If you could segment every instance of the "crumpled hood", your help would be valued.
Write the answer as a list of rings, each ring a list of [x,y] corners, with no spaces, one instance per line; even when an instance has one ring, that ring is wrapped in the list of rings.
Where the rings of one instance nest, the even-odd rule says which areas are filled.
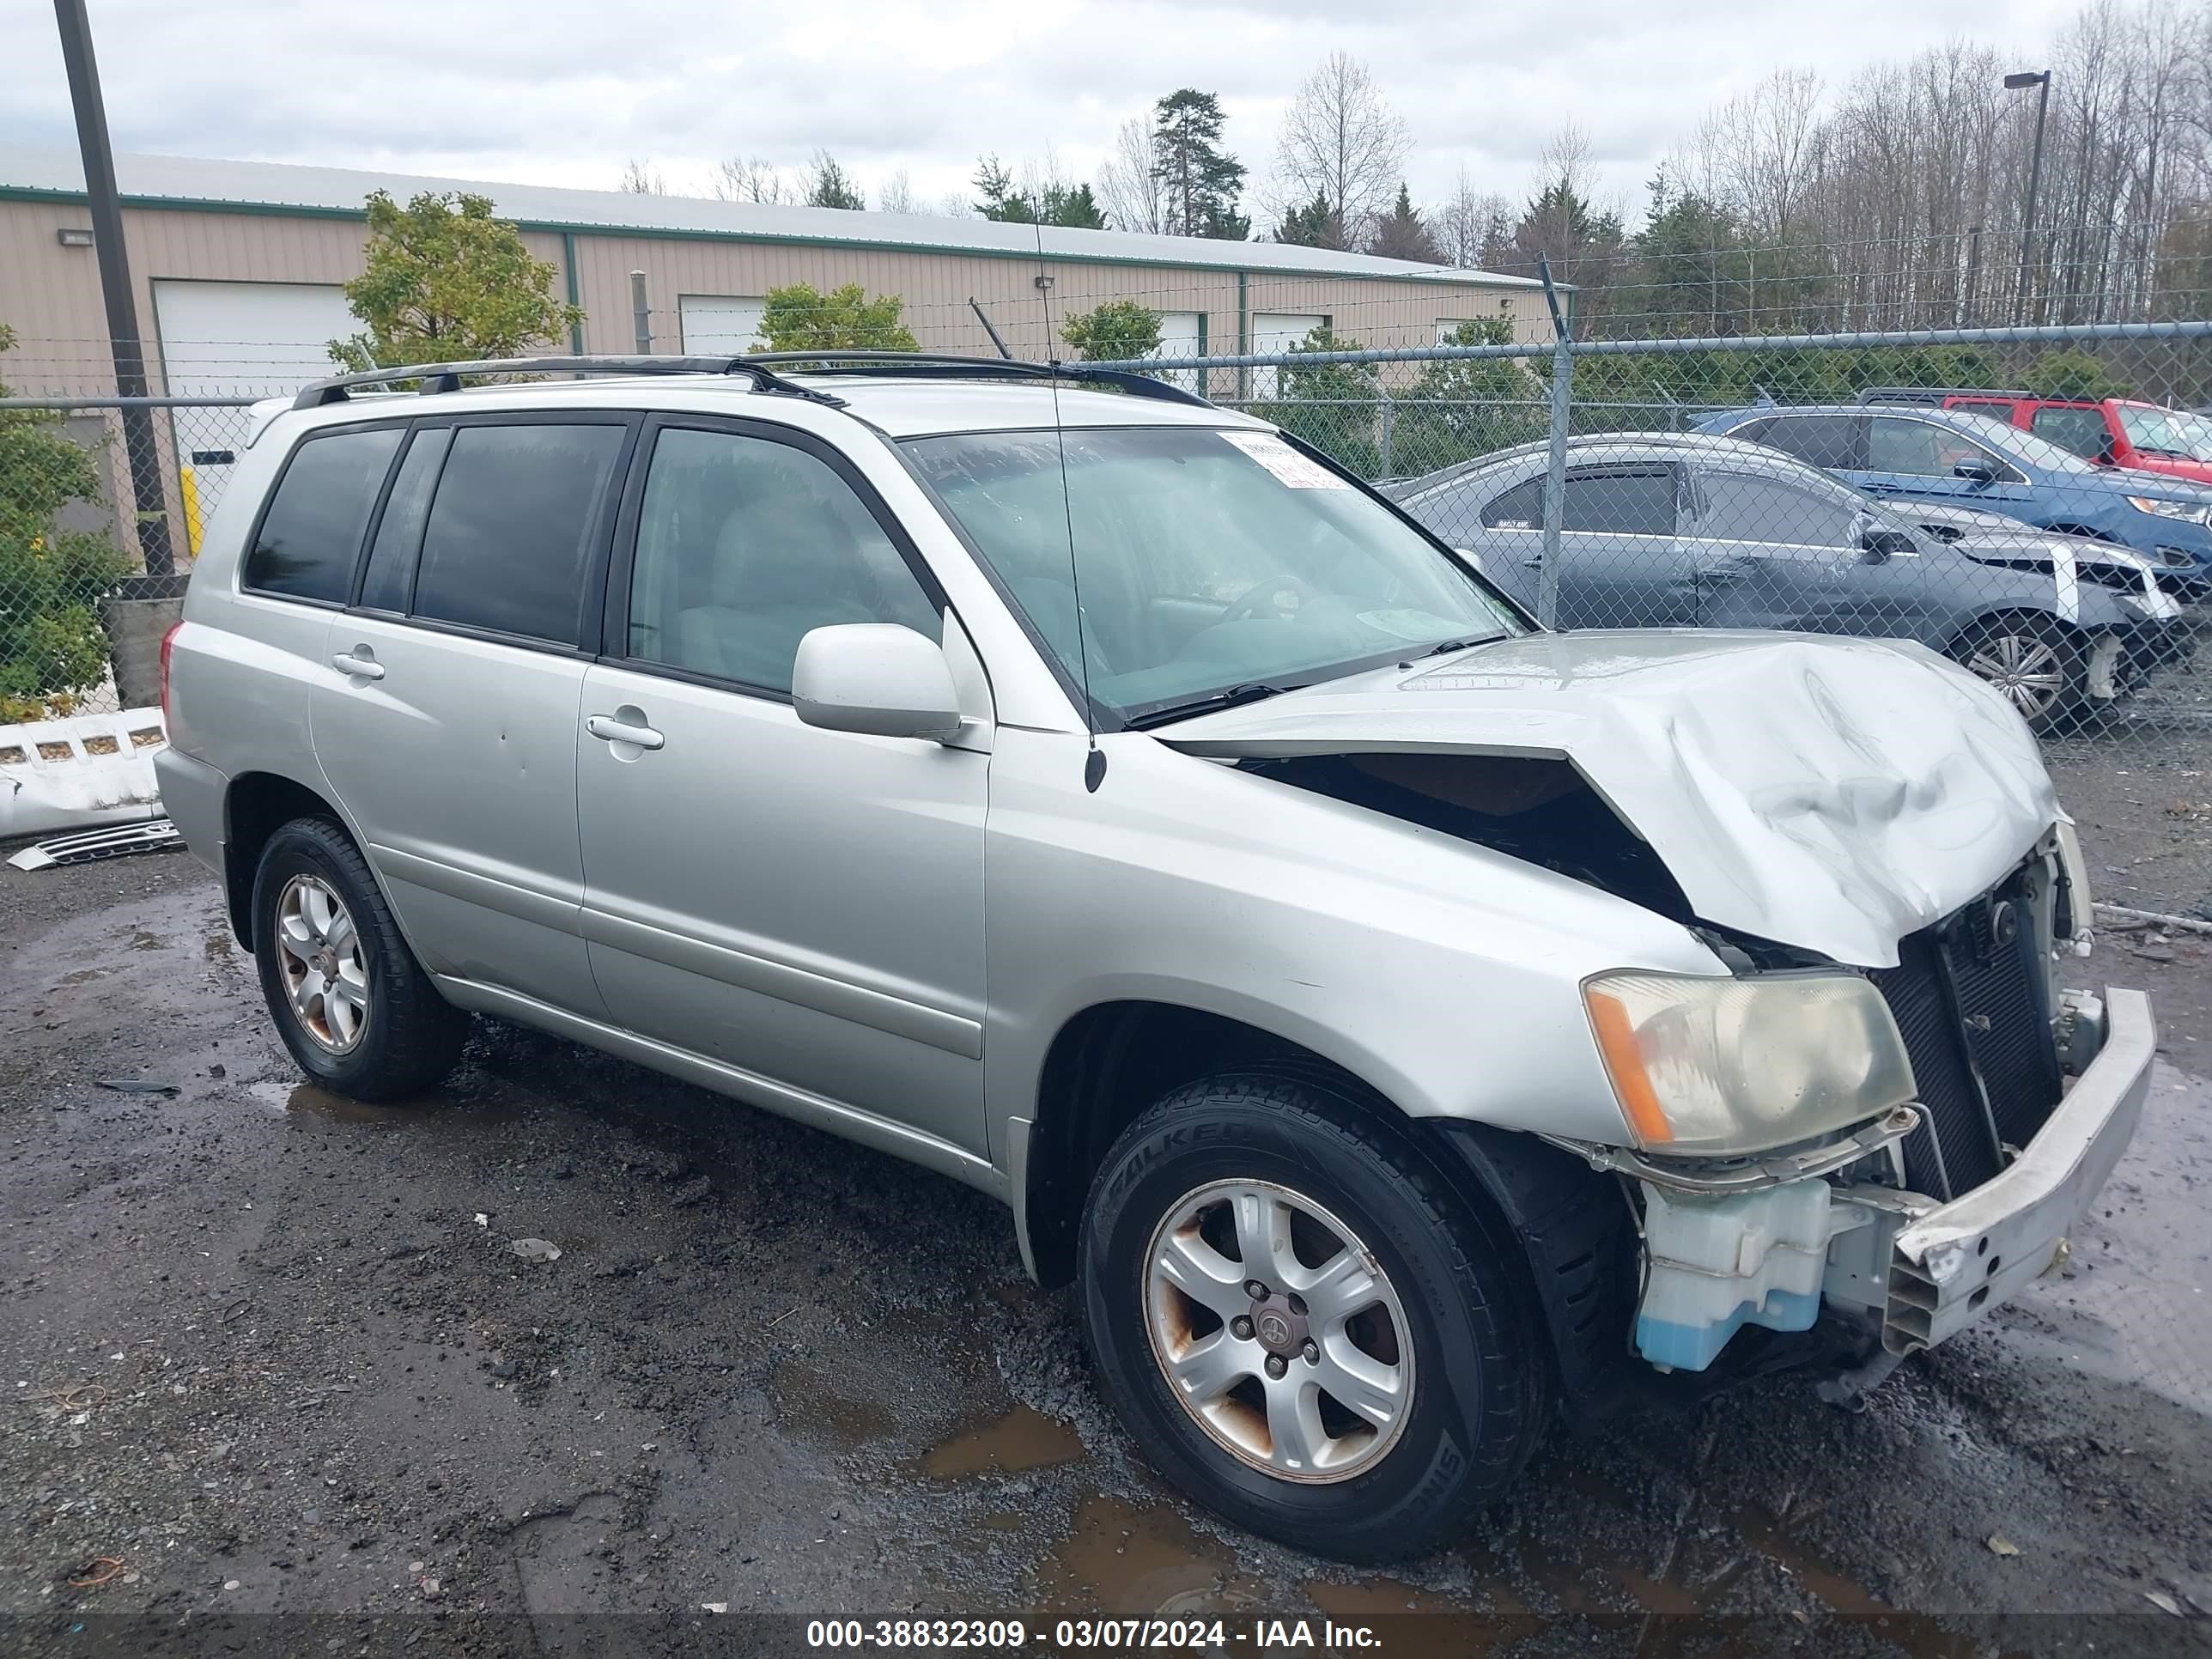
[[[1462,753],[1565,758],[1663,860],[1698,915],[1712,922],[1869,968],[1896,965],[1899,941],[1979,895],[2024,858],[2058,816],[2057,799],[2033,738],[2008,704],[1963,670],[1916,644],[1701,630],[1595,630],[1503,640],[1430,663],[1371,672],[1155,730],[1158,740],[1193,755],[1257,758],[1376,752]]]

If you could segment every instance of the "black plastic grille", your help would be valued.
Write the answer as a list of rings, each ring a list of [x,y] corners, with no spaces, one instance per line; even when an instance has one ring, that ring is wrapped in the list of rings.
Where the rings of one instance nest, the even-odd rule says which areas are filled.
[[[1942,1197],[1957,1197],[1995,1176],[2006,1160],[2000,1144],[2023,1148],[2046,1121],[2063,1088],[2038,957],[2039,939],[2030,895],[2031,872],[2021,872],[1938,925],[1901,941],[1899,966],[1873,975],[1899,1024],[1929,1121],[1904,1144],[1907,1178],[1912,1188]],[[1988,1111],[1976,1085],[1975,1067],[1987,1092]]]
[[[1943,1198],[1954,1197],[1988,1180],[2000,1167],[1968,1063],[1963,1031],[1954,1017],[1943,981],[1942,947],[1934,928],[1910,936],[1899,943],[1900,965],[1873,975],[1899,1026],[1927,1119],[1904,1143],[1907,1179],[1912,1189]]]
[[[2024,1148],[2047,1121],[2063,1092],[2062,1073],[2042,981],[2035,958],[2038,945],[2026,905],[2013,890],[1999,894],[1995,903],[2013,905],[2011,939],[1993,937],[1986,928],[1954,927],[1950,955],[1961,1007],[1972,1018],[1966,1039],[1982,1073],[2002,1141],[2014,1148]],[[1976,920],[1986,921],[1988,909]]]

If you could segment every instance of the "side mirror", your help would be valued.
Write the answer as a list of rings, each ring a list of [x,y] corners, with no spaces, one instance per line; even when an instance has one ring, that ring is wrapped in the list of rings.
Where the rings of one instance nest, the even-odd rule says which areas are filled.
[[[1860,544],[1863,551],[1863,562],[1879,565],[1897,556],[1911,554],[1918,550],[1911,535],[1898,530],[1874,526],[1862,533]]]
[[[1953,469],[1954,476],[1983,487],[1996,482],[1999,471],[1995,463],[1984,457],[1969,457],[1956,463]]]
[[[890,737],[942,740],[958,733],[962,720],[955,684],[941,647],[909,628],[891,623],[851,623],[814,628],[800,640],[794,664],[792,694],[795,710],[802,722],[826,729]]]

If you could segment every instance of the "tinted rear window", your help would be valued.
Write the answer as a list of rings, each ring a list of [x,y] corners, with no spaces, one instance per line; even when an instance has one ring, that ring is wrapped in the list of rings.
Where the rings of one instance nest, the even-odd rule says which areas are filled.
[[[1632,472],[1569,472],[1562,493],[1562,531],[1662,535],[1673,533],[1676,526],[1676,479],[1671,468]],[[1492,501],[1481,516],[1484,526],[1493,529],[1540,529],[1545,479],[1540,476],[1522,481]]]
[[[571,423],[463,427],[453,436],[425,530],[411,609],[416,616],[550,641],[574,643],[577,635],[584,580],[609,481],[627,432],[621,425]]]
[[[304,440],[286,467],[246,559],[242,581],[249,589],[301,599],[343,604],[349,596],[352,575],[372,509],[404,431],[390,428],[337,432]]]

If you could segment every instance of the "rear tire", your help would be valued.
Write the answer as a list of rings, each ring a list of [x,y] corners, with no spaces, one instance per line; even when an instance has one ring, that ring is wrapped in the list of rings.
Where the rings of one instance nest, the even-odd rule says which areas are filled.
[[[469,1027],[466,1015],[445,1002],[409,949],[364,858],[342,828],[326,818],[304,817],[288,822],[269,836],[258,863],[252,900],[252,941],[264,997],[287,1048],[311,1079],[331,1091],[368,1102],[386,1101],[417,1094],[441,1081],[456,1062]]]
[[[1407,1133],[1324,1080],[1246,1072],[1200,1080],[1164,1097],[1121,1134],[1093,1181],[1082,1226],[1080,1275],[1085,1323],[1102,1388],[1127,1430],[1164,1473],[1195,1499],[1241,1526],[1295,1547],[1357,1563],[1408,1558],[1451,1540],[1510,1487],[1546,1426],[1549,1376],[1520,1287],[1517,1248],[1497,1224],[1462,1202]]]
[[[2079,724],[2094,705],[2087,694],[2087,660],[2079,635],[2054,619],[2029,613],[2010,613],[1977,620],[1954,641],[1948,654],[2004,696],[2039,737],[2063,732]]]

